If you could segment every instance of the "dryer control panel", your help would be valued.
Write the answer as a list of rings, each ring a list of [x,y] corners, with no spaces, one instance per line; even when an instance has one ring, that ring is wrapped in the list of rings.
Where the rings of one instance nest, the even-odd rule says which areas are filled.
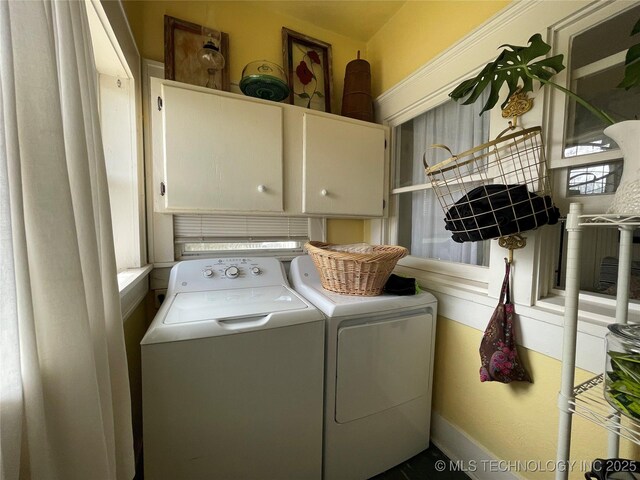
[[[180,292],[215,290],[235,288],[247,288],[274,285],[288,285],[283,267],[280,261],[274,258],[256,257],[201,259],[184,261],[180,262],[173,267],[170,275],[168,295]]]

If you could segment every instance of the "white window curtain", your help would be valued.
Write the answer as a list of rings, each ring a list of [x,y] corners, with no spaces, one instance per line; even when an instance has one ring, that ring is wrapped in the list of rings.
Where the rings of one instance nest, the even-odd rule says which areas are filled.
[[[420,184],[426,182],[423,164],[423,156],[426,152],[427,162],[432,165],[447,158],[449,154],[445,150],[437,151],[429,147],[434,144],[445,144],[456,154],[488,141],[489,131],[489,114],[478,115],[485,100],[481,98],[472,105],[467,106],[451,101],[428,111],[413,120],[413,184]],[[474,242],[456,243],[451,240],[451,233],[445,229],[444,213],[435,193],[430,189],[412,193],[412,231],[411,254],[417,256],[475,265],[484,265],[484,242]]]
[[[2,480],[41,479],[66,480],[131,479],[134,474],[130,397],[105,168],[98,121],[95,73],[84,1],[0,1],[0,194],[1,198],[0,291],[1,366],[0,377],[0,444]]]

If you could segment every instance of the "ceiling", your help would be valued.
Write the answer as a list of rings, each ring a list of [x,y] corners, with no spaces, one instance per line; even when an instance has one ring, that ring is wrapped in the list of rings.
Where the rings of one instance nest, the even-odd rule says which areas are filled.
[[[374,1],[354,0],[274,0],[256,2],[261,7],[308,22],[320,27],[356,40],[367,41],[403,6],[406,0],[378,0]]]

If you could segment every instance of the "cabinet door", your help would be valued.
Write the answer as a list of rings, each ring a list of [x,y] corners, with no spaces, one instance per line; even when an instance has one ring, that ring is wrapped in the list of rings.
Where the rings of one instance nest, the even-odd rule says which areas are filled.
[[[382,216],[383,211],[385,143],[385,128],[378,125],[367,125],[346,120],[305,113],[304,118],[303,149],[303,212],[312,214],[366,216]]]
[[[282,134],[282,111],[281,107],[163,84],[162,95],[164,170],[165,187],[164,208],[168,211],[249,211],[281,212],[283,207]]]

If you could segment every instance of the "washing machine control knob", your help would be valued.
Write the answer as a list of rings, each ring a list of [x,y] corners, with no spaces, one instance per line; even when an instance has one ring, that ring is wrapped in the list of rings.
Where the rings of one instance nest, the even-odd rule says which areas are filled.
[[[211,269],[208,268],[203,271],[203,275],[208,278],[209,278],[213,277],[214,273],[212,269]]]
[[[225,271],[225,276],[229,278],[236,278],[238,277],[240,272],[238,268],[234,266],[229,266]]]
[[[252,267],[251,269],[251,273],[254,275],[260,275],[262,272],[260,268],[258,267]]]

